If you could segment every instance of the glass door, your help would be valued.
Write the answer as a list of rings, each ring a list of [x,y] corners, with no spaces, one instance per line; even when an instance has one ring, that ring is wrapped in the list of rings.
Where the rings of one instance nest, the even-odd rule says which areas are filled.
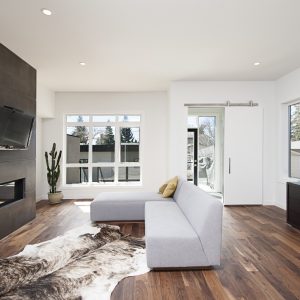
[[[189,181],[193,181],[196,186],[198,182],[198,175],[197,177],[198,172],[197,155],[198,151],[197,146],[198,146],[197,139],[197,134],[198,130],[196,129],[188,129],[187,153],[187,180]]]
[[[223,193],[223,176],[224,136],[224,108],[213,108],[206,107],[202,108],[189,108],[187,123],[188,130],[187,169],[187,174],[188,180],[192,181],[202,189],[217,196],[222,195]]]
[[[199,173],[198,174],[198,183],[199,187],[208,192],[214,192],[216,187],[215,178],[216,146],[216,116],[199,116],[199,129],[198,158]]]

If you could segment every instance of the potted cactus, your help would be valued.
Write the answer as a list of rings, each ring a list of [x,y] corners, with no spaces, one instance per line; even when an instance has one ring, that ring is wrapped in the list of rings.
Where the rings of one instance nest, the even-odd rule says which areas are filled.
[[[57,181],[58,181],[60,174],[60,162],[62,151],[59,151],[59,153],[57,157],[56,145],[57,144],[53,143],[52,149],[49,153],[45,151],[45,157],[47,168],[47,178],[50,189],[49,193],[48,194],[48,199],[50,203],[50,204],[54,204],[61,203],[63,196],[62,192],[56,190]]]

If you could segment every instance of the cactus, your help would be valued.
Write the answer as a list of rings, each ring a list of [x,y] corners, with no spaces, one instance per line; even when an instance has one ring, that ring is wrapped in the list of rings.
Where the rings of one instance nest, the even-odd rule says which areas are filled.
[[[60,165],[59,165],[61,157],[62,151],[59,151],[59,153],[57,157],[56,145],[54,142],[50,153],[49,154],[51,157],[49,162],[48,152],[45,152],[45,157],[47,168],[47,177],[48,183],[50,187],[50,193],[56,193],[56,185],[60,175]]]

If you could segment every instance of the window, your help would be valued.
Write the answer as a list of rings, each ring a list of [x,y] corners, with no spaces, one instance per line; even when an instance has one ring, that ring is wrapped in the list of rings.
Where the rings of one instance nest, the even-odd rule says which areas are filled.
[[[295,103],[297,104],[290,105],[289,108],[289,163],[289,176],[292,177],[296,178],[300,178],[300,103]]]
[[[66,157],[64,166],[65,184],[95,184],[139,182],[141,181],[140,144],[140,137],[141,131],[140,127],[141,119],[141,115],[67,115],[65,124],[66,135],[66,139],[64,152]]]

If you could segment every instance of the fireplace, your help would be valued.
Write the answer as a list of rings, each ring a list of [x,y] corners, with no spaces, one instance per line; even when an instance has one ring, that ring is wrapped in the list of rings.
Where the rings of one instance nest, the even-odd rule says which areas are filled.
[[[7,205],[13,202],[23,199],[25,195],[25,178],[21,178],[23,179],[18,179],[16,180],[3,183],[0,183],[0,207],[6,206]]]
[[[6,236],[19,228],[34,219],[36,214],[36,124],[33,125],[30,144],[27,149],[21,150],[0,150],[0,239]],[[8,106],[16,108],[33,117],[36,117],[36,70],[8,49],[0,42],[0,107]]]

